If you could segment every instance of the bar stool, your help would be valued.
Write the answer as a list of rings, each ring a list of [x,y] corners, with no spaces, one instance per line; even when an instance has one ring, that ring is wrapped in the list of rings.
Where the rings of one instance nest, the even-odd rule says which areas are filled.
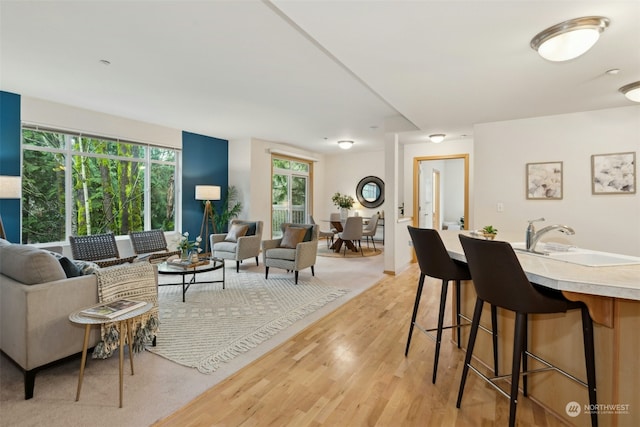
[[[558,291],[534,285],[527,278],[510,244],[506,242],[483,240],[459,235],[476,291],[477,297],[456,407],[460,408],[463,393],[468,371],[472,370],[505,396],[510,398],[509,426],[515,425],[521,358],[523,371],[523,395],[527,397],[527,375],[536,372],[554,370],[587,387],[590,405],[596,405],[595,365],[593,327],[592,320],[584,303],[569,301]],[[581,309],[587,380],[587,384],[531,353],[527,349],[527,314],[562,313],[571,309]],[[515,312],[514,346],[512,359],[511,390],[510,396],[495,384],[496,380],[508,378],[508,375],[490,378],[484,375],[470,364],[483,305],[484,302]],[[527,372],[527,357],[531,357],[547,367]],[[597,426],[597,411],[591,411],[591,426]]]
[[[451,259],[437,231],[433,229],[425,229],[408,226],[408,230],[411,237],[421,273],[418,284],[405,352],[407,357],[411,341],[414,326],[426,335],[435,340],[436,344],[432,381],[435,385],[443,329],[457,328],[457,345],[460,349],[460,326],[467,326],[461,324],[461,318],[468,320],[460,312],[460,285],[462,280],[471,280],[471,274],[465,264]],[[438,321],[437,328],[426,329],[416,323],[416,319],[424,284],[425,276],[436,278],[442,280]],[[456,292],[456,302],[455,307],[456,325],[443,326],[448,285],[450,280],[455,280]],[[497,376],[498,371],[497,330],[497,315],[496,308],[491,306],[492,331],[486,330],[493,334],[494,367]],[[435,338],[429,333],[437,330]]]

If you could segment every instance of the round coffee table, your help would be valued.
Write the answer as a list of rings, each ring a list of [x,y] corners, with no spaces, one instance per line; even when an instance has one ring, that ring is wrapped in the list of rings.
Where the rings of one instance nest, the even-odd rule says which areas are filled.
[[[172,265],[168,262],[165,262],[158,264],[158,273],[165,275],[179,275],[183,277],[181,283],[160,284],[157,286],[171,286],[182,285],[182,301],[185,302],[185,295],[190,286],[194,284],[209,283],[222,283],[222,288],[225,289],[225,268],[224,259],[218,258],[212,258],[205,264],[187,268],[177,265]],[[198,281],[196,279],[197,274],[212,271],[222,269],[222,280]],[[187,283],[186,276],[188,275],[192,275]]]

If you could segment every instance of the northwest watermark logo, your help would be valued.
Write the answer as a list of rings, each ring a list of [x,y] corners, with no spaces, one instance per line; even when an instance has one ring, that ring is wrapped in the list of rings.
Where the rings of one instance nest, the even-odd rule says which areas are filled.
[[[565,408],[565,411],[569,417],[577,417],[581,412],[581,405],[574,401],[570,401],[572,402],[568,402]]]
[[[576,417],[583,412],[586,414],[630,414],[630,404],[607,404],[603,403],[597,404],[589,404],[581,405],[577,402],[571,401],[566,404],[565,409],[566,414],[570,417]]]

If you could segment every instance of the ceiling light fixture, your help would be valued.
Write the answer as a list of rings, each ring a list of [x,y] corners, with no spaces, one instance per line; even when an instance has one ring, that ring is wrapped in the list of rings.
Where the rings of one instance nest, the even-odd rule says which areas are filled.
[[[440,143],[444,140],[446,135],[444,134],[431,134],[433,135],[429,135],[429,139],[434,143]]]
[[[632,101],[636,102],[640,102],[640,80],[626,85],[620,88],[619,91],[624,94],[625,97]]]
[[[354,143],[354,141],[350,140],[341,140],[339,141],[338,142],[338,146],[342,149],[346,150],[351,148]]]
[[[530,45],[535,50],[544,58],[550,61],[566,61],[578,57],[588,51],[598,40],[600,35],[608,26],[610,22],[608,18],[596,16],[589,16],[569,20],[550,27],[537,34],[531,41]]]

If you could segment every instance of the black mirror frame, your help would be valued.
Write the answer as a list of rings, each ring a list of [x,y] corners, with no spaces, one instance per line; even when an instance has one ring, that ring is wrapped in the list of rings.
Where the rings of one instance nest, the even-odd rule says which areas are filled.
[[[381,206],[384,202],[385,195],[384,192],[384,181],[377,177],[373,176],[367,176],[361,180],[357,185],[356,190],[356,195],[359,202],[363,207],[368,208],[375,208]],[[378,198],[373,201],[367,201],[364,197],[362,193],[363,190],[366,185],[371,183],[376,184],[380,191]]]

